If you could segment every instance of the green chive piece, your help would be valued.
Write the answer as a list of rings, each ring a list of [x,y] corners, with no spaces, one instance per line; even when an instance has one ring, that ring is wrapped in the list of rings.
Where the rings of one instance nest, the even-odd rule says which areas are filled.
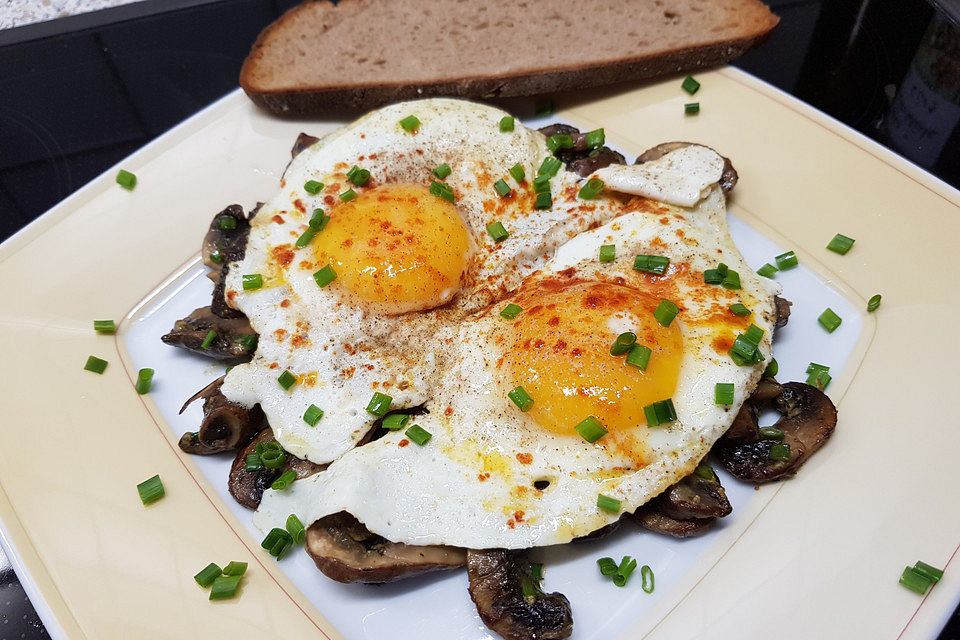
[[[649,427],[659,426],[659,420],[657,416],[656,408],[655,403],[653,403],[644,407],[644,412],[647,423]]]
[[[818,318],[818,322],[830,333],[836,330],[841,325],[842,320],[833,310],[828,307]]]
[[[305,191],[313,195],[318,195],[324,186],[321,182],[314,180],[310,180],[305,183],[303,187]]]
[[[898,582],[905,587],[921,595],[925,595],[934,582],[927,577],[910,567],[906,567],[903,572]]]
[[[726,264],[722,263],[718,263],[717,270],[721,276],[726,276],[729,270],[729,268]]]
[[[844,256],[852,247],[855,241],[855,239],[849,237],[841,234],[836,234],[832,240],[828,244],[826,248],[831,251],[835,252]]]
[[[521,183],[525,178],[525,171],[523,167],[519,162],[509,169],[509,173],[514,179],[517,183]]]
[[[500,197],[504,197],[511,193],[512,189],[503,179],[499,179],[494,185],[496,191]]]
[[[715,404],[720,405],[732,405],[734,401],[734,383],[716,383],[715,388]]]
[[[371,414],[379,417],[383,417],[388,413],[392,400],[391,396],[376,391],[372,396],[366,408],[366,411]]]
[[[139,370],[137,380],[135,384],[135,389],[137,393],[142,395],[148,393],[151,389],[154,370],[149,368],[144,368]]]
[[[712,480],[716,479],[716,475],[712,467],[704,463],[700,463],[694,470],[694,474],[701,478],[708,480]]]
[[[636,334],[632,332],[626,332],[619,334],[610,348],[610,355],[617,356],[629,353],[636,342],[637,338]]]
[[[246,571],[248,566],[248,562],[232,561],[223,569],[223,574],[229,576],[242,576]]]
[[[682,83],[681,88],[689,94],[694,95],[698,91],[700,87],[700,83],[690,76],[687,76]]]
[[[237,589],[242,576],[237,574],[236,576],[221,576],[216,578],[212,584],[209,599],[212,600],[220,600],[233,598],[236,594]]]
[[[604,262],[614,262],[616,254],[616,250],[615,245],[601,245],[599,253],[599,261]]]
[[[809,374],[805,384],[816,387],[823,392],[832,379],[829,373],[829,367],[811,362],[805,372]]]
[[[657,426],[673,422],[677,420],[677,416],[672,399],[658,401],[644,407],[645,416],[647,416],[648,426]],[[654,421],[651,425],[650,419],[652,414]]]
[[[585,138],[586,146],[590,149],[595,149],[603,146],[605,142],[605,132],[603,128],[598,129],[587,132]]]
[[[643,565],[641,568],[641,581],[642,579],[641,587],[644,592],[649,594],[654,592],[655,584],[655,580],[653,570],[647,565]]]
[[[116,177],[116,183],[128,190],[133,190],[137,183],[137,179],[136,175],[121,168]]]
[[[615,513],[619,513],[621,509],[621,501],[603,494],[598,494],[597,501],[597,507],[601,509]]]
[[[549,181],[551,176],[540,175],[535,177],[533,183],[535,193],[539,194],[542,193],[549,193],[551,190]]]
[[[554,177],[557,173],[562,165],[562,161],[559,159],[552,156],[546,156],[538,170],[538,176],[543,176]]]
[[[499,128],[500,132],[510,132],[514,131],[515,126],[515,122],[514,117],[510,116],[504,116],[499,123]]]
[[[207,334],[202,342],[200,346],[201,349],[209,349],[213,342],[216,338],[217,334],[215,330],[211,329]]]
[[[590,178],[581,188],[578,193],[579,198],[586,200],[594,199],[604,189],[604,182],[598,178]]]
[[[745,317],[750,315],[751,311],[746,306],[741,303],[735,303],[729,307],[729,310],[735,315],[739,317]]]
[[[780,270],[773,265],[769,263],[765,263],[761,268],[757,269],[756,273],[761,276],[767,278],[771,278]]]
[[[435,181],[432,181],[429,189],[430,193],[434,195],[450,202],[455,202],[455,195],[452,188],[448,184]]]
[[[556,153],[559,149],[573,148],[574,144],[573,137],[569,134],[557,134],[550,136],[547,140],[547,145],[551,152]]]
[[[690,115],[699,113],[700,109],[700,102],[694,102],[692,103],[685,103],[684,106],[685,114]]]
[[[357,194],[352,188],[338,195],[342,202],[349,202],[357,198]]]
[[[539,587],[535,582],[531,576],[523,576],[521,579],[521,590],[525,600],[530,602],[534,601],[542,592]]]
[[[914,565],[913,570],[934,582],[938,582],[943,576],[944,571],[921,561],[919,561]]]
[[[329,221],[330,217],[325,215],[325,213],[323,209],[318,208],[314,210],[309,223],[309,227],[317,232],[321,231]]]
[[[495,242],[499,243],[509,237],[509,234],[501,222],[497,221],[486,226],[486,228],[489,234]]]
[[[416,131],[420,127],[421,123],[417,117],[413,115],[409,115],[398,122],[404,130],[409,133]]]
[[[778,363],[775,358],[771,358],[770,362],[767,365],[761,377],[775,377],[779,371]]]
[[[224,216],[219,218],[219,228],[222,230],[235,230],[237,227],[237,220],[232,216]]]
[[[423,446],[432,438],[432,434],[428,432],[418,425],[414,425],[405,431],[405,435],[418,445]]]
[[[280,386],[286,390],[289,390],[297,381],[296,376],[292,374],[289,370],[284,370],[277,379]]]
[[[655,319],[664,327],[669,327],[673,320],[679,314],[679,307],[671,301],[664,299],[663,298],[654,312]]]
[[[88,358],[84,367],[84,370],[90,371],[101,375],[105,370],[108,364],[107,361],[91,355]]]
[[[531,577],[537,580],[541,580],[543,577],[544,566],[540,563],[530,563],[530,569],[529,567]]]
[[[636,256],[633,268],[635,270],[653,273],[659,275],[663,275],[669,265],[670,261],[668,257],[663,256],[645,255],[641,254]]]
[[[446,163],[440,165],[432,170],[433,174],[439,179],[444,179],[449,176],[452,172],[451,167]]]
[[[263,468],[263,464],[260,455],[256,453],[251,453],[246,456],[245,469],[249,472],[253,472],[261,470]]]
[[[279,491],[288,488],[297,479],[297,475],[296,471],[289,469],[275,479],[271,485],[271,489]]]
[[[799,264],[798,259],[793,251],[788,251],[775,257],[776,264],[779,270],[786,270],[795,267]]]
[[[332,266],[328,264],[324,267],[313,274],[313,276],[318,286],[322,288],[328,285],[336,279],[337,275]]]
[[[303,248],[309,245],[313,240],[317,233],[317,230],[312,227],[308,226],[304,233],[300,235],[294,245],[298,248]]]
[[[596,560],[602,576],[611,576],[617,572],[617,564],[611,557],[604,557]]]
[[[158,474],[136,485],[137,489],[143,504],[146,505],[154,502],[164,497],[165,493],[164,487]]]
[[[263,443],[259,443],[256,448],[256,452],[260,457],[263,466],[269,469],[277,469],[283,466],[286,460],[286,454],[278,442],[274,441]]]
[[[403,429],[407,424],[410,418],[410,415],[399,413],[394,413],[386,416],[383,421],[382,425],[385,429],[393,431]]]
[[[876,294],[870,298],[867,305],[867,312],[873,312],[878,309],[881,303],[882,297],[880,294]]]
[[[114,333],[116,329],[114,320],[96,320],[92,323],[96,332],[106,334],[110,334]]]
[[[516,318],[523,309],[518,304],[510,303],[502,309],[499,315],[503,318],[512,320]]]
[[[724,275],[717,269],[709,269],[704,272],[704,282],[707,284],[717,285],[723,283]]]
[[[737,290],[741,289],[741,281],[738,272],[732,269],[729,269],[721,282],[722,287],[729,290]]]
[[[642,371],[646,371],[652,352],[650,348],[641,344],[634,344],[625,360],[627,364],[638,368]]]
[[[769,458],[773,460],[790,460],[791,452],[789,444],[783,443],[779,443],[771,446],[769,454]]]
[[[257,334],[245,334],[237,337],[237,342],[243,347],[249,351],[253,351],[257,348],[259,338]]]
[[[770,426],[761,428],[757,431],[760,438],[765,439],[782,441],[785,436],[784,432],[780,429],[775,427]]]
[[[219,264],[223,263],[224,258],[219,248],[217,248],[210,252],[210,258],[214,263]]]
[[[613,582],[617,587],[624,587],[628,579],[637,566],[637,561],[629,556],[625,556],[618,567],[616,572],[613,577]]]
[[[753,344],[758,346],[766,332],[756,325],[752,323],[743,336]]]
[[[535,115],[538,117],[543,117],[548,116],[554,113],[556,106],[553,100],[546,99],[535,102]]]
[[[535,205],[535,209],[540,210],[549,209],[552,205],[552,196],[550,192],[545,192],[537,194]]]
[[[211,563],[194,576],[195,581],[202,587],[209,587],[214,581],[218,577],[223,574],[220,567],[214,563]]]
[[[262,547],[279,560],[293,543],[292,537],[285,529],[273,528],[266,536],[261,543]]]
[[[371,174],[368,170],[359,168],[358,166],[354,165],[346,174],[348,180],[357,186],[363,186],[368,182]]]
[[[261,274],[247,274],[242,276],[242,286],[245,291],[255,290],[261,288],[263,285],[263,278]]]
[[[324,411],[312,403],[303,414],[303,421],[312,427],[316,426],[324,414]]]
[[[574,427],[585,441],[591,443],[595,442],[608,432],[598,419],[591,415],[586,418]]]
[[[534,406],[534,400],[525,390],[522,386],[517,386],[507,394],[509,399],[523,412],[529,411]]]
[[[291,536],[294,542],[299,545],[304,543],[305,537],[305,528],[301,520],[294,514],[290,514],[286,520],[285,527],[287,531]]]

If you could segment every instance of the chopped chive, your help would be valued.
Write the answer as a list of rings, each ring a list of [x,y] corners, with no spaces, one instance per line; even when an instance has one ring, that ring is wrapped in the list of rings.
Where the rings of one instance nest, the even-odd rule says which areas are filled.
[[[259,456],[263,466],[269,469],[277,469],[283,466],[286,460],[286,453],[280,446],[278,442],[274,441],[263,443],[259,443],[256,448],[256,451]]]
[[[543,564],[539,563],[531,563],[529,568],[531,577],[537,580],[541,580],[543,577],[543,572],[544,568]]]
[[[509,234],[501,222],[497,221],[486,226],[486,228],[489,234],[495,242],[499,243],[509,237]]]
[[[619,334],[610,348],[610,355],[617,356],[625,354],[629,352],[636,342],[637,338],[636,334],[632,332],[626,332]]]
[[[721,276],[726,276],[729,270],[729,266],[724,263],[718,263],[717,270]]]
[[[552,156],[546,156],[538,170],[538,176],[543,176],[554,177],[557,173],[562,165],[562,161],[559,159]]]
[[[762,372],[762,377],[773,377],[777,375],[779,369],[777,360],[775,358],[771,358],[770,362],[767,365],[763,373]]]
[[[318,286],[322,288],[328,285],[336,279],[337,275],[332,266],[328,264],[324,267],[313,274],[313,276]]]
[[[507,394],[509,399],[523,412],[529,411],[534,406],[534,400],[526,391],[522,386],[517,386]]]
[[[745,317],[750,315],[751,311],[746,306],[741,303],[735,303],[729,307],[729,310],[735,315],[739,317]]]
[[[737,290],[741,289],[741,281],[738,272],[730,268],[725,275],[721,283],[722,287],[729,290]]]
[[[149,368],[144,368],[139,370],[137,380],[135,384],[135,389],[137,393],[142,395],[148,393],[151,389],[154,370]]]
[[[769,453],[769,458],[773,460],[789,460],[791,455],[790,445],[785,443],[779,443],[771,446]]]
[[[248,562],[232,561],[222,570],[222,574],[229,576],[241,576],[245,574],[248,566]]]
[[[194,576],[194,578],[198,585],[205,588],[210,586],[216,578],[223,574],[220,567],[214,563],[211,563]]]
[[[604,262],[612,262],[615,260],[616,250],[615,245],[601,245],[599,253],[599,261]]]
[[[410,415],[399,413],[394,413],[386,416],[382,423],[383,428],[394,431],[399,430],[405,427],[410,419]]]
[[[217,338],[217,333],[215,330],[211,329],[207,334],[202,342],[201,341],[200,348],[203,349],[209,349],[213,342]]]
[[[518,183],[522,182],[525,178],[525,171],[523,167],[519,162],[509,169],[509,172],[516,182]]]
[[[533,183],[535,193],[539,194],[542,193],[550,193],[550,176],[540,175],[535,177]]]
[[[342,202],[349,202],[357,198],[357,194],[352,188],[338,195]]]
[[[324,186],[321,182],[314,180],[310,180],[305,183],[303,187],[305,191],[313,195],[318,195]]]
[[[677,420],[677,416],[672,399],[658,401],[644,407],[644,411],[648,426],[652,427],[673,422]]]
[[[774,257],[779,270],[785,270],[798,266],[798,259],[793,251],[788,251]]]
[[[452,172],[451,167],[446,163],[440,165],[432,170],[433,174],[439,179],[444,179],[449,176]]]
[[[289,390],[297,381],[296,376],[292,374],[289,370],[284,370],[277,379],[280,386],[286,390]]]
[[[110,334],[114,333],[116,329],[114,320],[95,320],[93,324],[95,331],[99,333]]]
[[[429,189],[430,193],[434,195],[450,202],[455,202],[455,195],[451,186],[445,183],[434,181],[432,181]]]
[[[364,186],[369,180],[371,175],[368,170],[359,168],[358,166],[354,165],[346,174],[348,180],[357,186]]]
[[[595,442],[608,432],[598,419],[591,415],[586,418],[575,426],[575,429],[585,441],[591,443]]]
[[[602,576],[611,576],[617,572],[617,564],[611,557],[604,557],[596,560]]]
[[[689,94],[694,95],[698,91],[700,87],[700,83],[690,76],[687,76],[682,83],[681,88]]]
[[[643,371],[647,369],[652,352],[650,348],[641,344],[634,344],[625,360],[627,364],[638,368]]]
[[[253,472],[261,470],[263,468],[263,464],[260,455],[256,453],[251,453],[246,456],[245,466],[245,470],[249,472]]]
[[[694,475],[707,480],[712,480],[716,479],[716,475],[712,467],[704,463],[700,463],[694,470]]]
[[[165,496],[165,490],[159,475],[154,476],[138,484],[137,489],[142,502],[145,505],[149,504],[158,500]]]
[[[241,346],[250,351],[254,351],[257,347],[259,338],[257,334],[245,334],[238,337],[237,341]]]
[[[504,116],[499,123],[499,128],[500,132],[510,132],[514,131],[515,126],[515,122],[514,117],[510,116]]]
[[[598,494],[597,501],[597,507],[601,509],[615,513],[619,513],[621,509],[621,501],[603,494]]]
[[[303,248],[309,245],[313,240],[317,233],[317,230],[312,227],[308,226],[304,233],[300,235],[294,245],[298,248]]]
[[[756,325],[752,323],[743,335],[745,338],[755,345],[759,345],[763,338],[765,331]]]
[[[508,303],[500,312],[500,316],[505,319],[515,319],[523,309],[519,305],[512,303]]]
[[[831,251],[844,255],[848,252],[853,245],[855,241],[854,239],[841,234],[836,234],[832,240],[828,244],[826,248]]]
[[[316,426],[322,418],[325,412],[315,405],[311,404],[304,413],[303,418],[305,423],[312,427]]]
[[[636,256],[633,268],[635,270],[647,272],[659,275],[663,275],[668,267],[670,262],[669,258],[664,256],[646,255],[641,254]]]
[[[388,413],[392,400],[391,396],[376,391],[372,396],[366,408],[366,411],[371,414],[379,417],[383,417]]]
[[[538,595],[543,594],[539,586],[531,576],[523,576],[521,579],[521,591],[525,600],[532,601],[536,599]]]
[[[418,425],[414,425],[405,431],[405,435],[418,445],[423,446],[432,438],[432,434],[428,432]]]
[[[773,265],[769,263],[765,263],[762,267],[756,270],[756,273],[761,276],[767,278],[771,278],[780,270]]]
[[[903,572],[898,582],[905,587],[921,595],[925,595],[934,582],[926,576],[922,574],[910,567],[906,567]]]
[[[323,230],[330,218],[329,216],[326,216],[324,210],[320,208],[316,208],[313,212],[308,226],[318,232]]]
[[[548,209],[552,206],[552,196],[550,192],[539,193],[536,198],[535,205],[535,209],[539,210]]]
[[[710,284],[714,285],[722,283],[724,279],[724,275],[717,269],[709,269],[704,272],[704,281],[706,284]]]
[[[944,571],[921,561],[919,561],[914,565],[913,570],[934,582],[938,582],[943,576]]]
[[[830,333],[834,332],[841,324],[842,320],[833,310],[828,307],[818,318],[819,324],[825,328]]]
[[[218,247],[210,252],[210,260],[217,264],[222,264],[224,259],[223,255]]]
[[[222,230],[235,230],[237,227],[237,220],[232,216],[224,216],[219,218],[219,228]]]
[[[700,102],[694,102],[692,103],[685,103],[684,106],[685,114],[690,115],[699,113],[700,107]]]
[[[535,102],[535,115],[538,117],[544,117],[553,114],[556,108],[553,100],[546,99]]]
[[[882,298],[881,294],[876,294],[869,299],[867,306],[867,311],[872,312],[879,308]]]
[[[413,115],[409,115],[398,122],[404,130],[409,133],[416,131],[420,127],[421,123],[417,117]]]
[[[641,587],[644,592],[649,594],[653,592],[655,587],[655,578],[652,569],[647,565],[643,565],[641,568]]]
[[[603,146],[605,142],[605,132],[603,128],[599,128],[594,130],[587,132],[585,136],[586,147],[590,149],[595,149]]]
[[[116,177],[116,183],[128,190],[132,190],[137,184],[137,179],[136,175],[121,168]]]
[[[715,383],[715,404],[720,405],[732,405],[734,401],[734,383]]]
[[[237,589],[242,576],[236,575],[234,576],[220,576],[216,578],[212,584],[209,596],[209,600],[220,600],[233,598],[236,594]]]
[[[84,366],[84,370],[90,371],[101,375],[105,370],[108,364],[107,361],[91,355],[88,358]]]
[[[629,556],[625,556],[618,567],[616,572],[613,577],[613,582],[617,587],[624,587],[628,579],[637,566],[637,561]]]
[[[285,525],[286,530],[291,536],[293,540],[296,544],[303,544],[305,537],[305,528],[301,520],[294,514],[290,514],[287,519]]]
[[[573,137],[569,134],[557,134],[550,136],[547,140],[547,145],[551,152],[555,153],[561,149],[572,148],[574,145]]]
[[[292,537],[285,529],[273,528],[266,536],[261,543],[262,547],[279,560],[290,546],[292,545],[293,541]]]
[[[289,469],[275,479],[271,485],[271,489],[278,491],[284,490],[290,486],[293,482],[297,480],[297,473],[293,469]]]
[[[261,274],[246,274],[242,276],[242,286],[245,291],[255,290],[261,288],[263,285],[263,278]]]
[[[512,189],[503,179],[499,179],[494,185],[496,191],[500,197],[504,197],[511,193]]]
[[[672,322],[679,312],[679,309],[677,305],[671,301],[664,299],[663,298],[654,312],[654,316],[658,323],[665,327],[669,327]]]
[[[805,371],[808,375],[806,384],[817,387],[821,392],[827,387],[832,379],[829,373],[829,367],[815,363],[810,363]]]
[[[602,190],[604,186],[604,182],[598,178],[590,178],[581,188],[578,193],[578,195],[581,199],[590,200],[596,197]]]
[[[759,428],[758,434],[761,439],[765,439],[782,441],[785,436],[784,432],[781,429],[771,426]]]

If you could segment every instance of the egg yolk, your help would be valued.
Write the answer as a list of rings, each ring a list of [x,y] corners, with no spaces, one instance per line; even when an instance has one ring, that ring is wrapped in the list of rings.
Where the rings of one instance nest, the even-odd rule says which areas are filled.
[[[574,427],[589,415],[596,417],[608,431],[633,429],[646,423],[643,406],[672,397],[677,383],[684,348],[678,321],[665,328],[655,320],[654,311],[660,300],[625,287],[598,283],[573,286],[534,294],[518,303],[524,308],[512,325],[513,343],[506,358],[513,385],[520,385],[535,401],[528,414],[540,426],[557,434],[576,435]],[[631,331],[637,335],[637,342],[650,348],[652,353],[645,371],[626,363],[626,356],[612,356],[609,349],[620,332]]]
[[[375,304],[384,313],[401,313],[432,308],[447,302],[456,293],[468,264],[469,240],[467,228],[454,205],[432,194],[423,186],[406,184],[378,186],[365,191],[355,199],[332,210],[329,222],[312,243],[318,265],[330,264],[338,276],[331,286],[345,289],[362,300]]]

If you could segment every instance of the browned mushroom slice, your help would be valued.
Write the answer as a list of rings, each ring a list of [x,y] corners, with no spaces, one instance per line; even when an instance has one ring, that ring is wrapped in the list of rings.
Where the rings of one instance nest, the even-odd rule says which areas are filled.
[[[714,522],[716,518],[675,519],[660,512],[653,506],[648,504],[642,506],[631,516],[635,522],[644,528],[653,532],[680,538],[692,537],[706,532]]]
[[[235,450],[243,446],[257,433],[265,427],[266,419],[258,404],[249,409],[226,399],[220,390],[224,377],[220,377],[190,398],[181,409],[181,413],[193,402],[200,398],[204,399],[203,410],[204,418],[198,431],[185,433],[179,441],[180,448],[187,453],[206,455]]]
[[[243,258],[249,229],[248,219],[240,205],[234,204],[228,206],[223,210],[215,215],[204,238],[202,249],[203,262],[212,269],[219,270],[225,263]]]
[[[660,514],[679,520],[725,517],[731,513],[732,508],[718,477],[709,466],[700,465],[697,470],[669,487],[652,501],[652,505]]]
[[[160,338],[163,342],[216,360],[238,362],[250,360],[256,348],[257,336],[245,316],[234,318],[223,318],[214,314],[210,307],[202,307],[195,310],[188,316],[176,322],[170,332]],[[211,329],[217,335],[207,347],[202,346]]]
[[[360,582],[365,583],[382,583],[427,572],[462,567],[466,561],[465,551],[459,547],[437,546],[417,546],[391,542],[371,532],[353,516],[344,511],[317,520],[308,529],[306,535],[306,551],[313,559],[320,571],[333,580],[344,583]]]
[[[792,302],[778,296],[774,296],[776,314],[775,327],[780,328],[787,324],[791,311]]]
[[[738,478],[755,482],[764,482],[795,474],[801,465],[827,441],[836,426],[837,412],[831,400],[821,391],[805,383],[792,382],[781,385],[781,392],[772,398],[773,406],[782,416],[773,427],[763,430],[759,428],[757,417],[764,404],[751,399],[746,402],[737,417],[738,429],[729,432],[715,444],[714,449],[724,467]],[[771,454],[784,453],[773,448],[779,444],[788,445],[787,458],[772,458]],[[783,434],[782,441],[769,436]]]
[[[543,594],[539,589],[538,581],[531,576],[531,565],[526,551],[491,549],[487,550],[467,550],[467,566],[470,594],[484,623],[507,640],[549,640],[567,638],[571,635],[573,623],[571,609],[568,599],[560,593]]]
[[[556,157],[564,162],[569,170],[577,173],[582,177],[586,177],[598,170],[612,164],[622,164],[626,161],[623,155],[605,146],[600,148],[591,150],[587,148],[587,142],[586,133],[582,133],[576,128],[570,125],[557,123],[544,127],[538,130],[549,138],[551,135],[566,134],[570,135],[574,143],[573,148],[561,149],[556,152]]]
[[[320,139],[314,136],[301,132],[298,136],[291,150],[291,158],[294,158],[306,149],[318,142]]]
[[[758,423],[760,411],[782,393],[782,386],[773,378],[761,378],[752,394],[744,403],[725,434],[727,438],[735,440],[743,440],[755,437],[758,429]]]
[[[670,152],[687,146],[696,145],[697,143],[674,141],[660,144],[647,150],[637,158],[636,164],[640,164],[658,159]],[[729,193],[734,187],[738,180],[738,175],[731,162],[727,157],[721,155],[724,161],[724,168],[719,183],[722,189],[725,194]]]
[[[298,480],[307,477],[325,469],[328,465],[319,465],[286,452],[284,464],[276,469],[261,468],[255,471],[247,471],[246,464],[248,455],[255,453],[257,444],[273,441],[274,435],[271,427],[266,427],[245,447],[239,450],[229,472],[228,489],[232,496],[242,505],[253,510],[259,506],[264,490],[269,487],[275,479],[288,470],[294,470]]]
[[[622,518],[612,523],[598,529],[588,534],[571,539],[571,543],[579,543],[588,542],[604,538],[615,532],[622,525]]]

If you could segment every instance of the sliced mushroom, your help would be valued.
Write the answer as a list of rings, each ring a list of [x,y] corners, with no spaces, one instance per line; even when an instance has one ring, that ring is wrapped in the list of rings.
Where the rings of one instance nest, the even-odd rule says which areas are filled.
[[[701,467],[709,471],[709,478],[707,473],[694,472],[672,485],[653,500],[654,506],[661,514],[679,520],[725,517],[731,513],[732,508],[718,477],[708,466]]]
[[[259,506],[264,490],[270,486],[274,480],[288,470],[293,470],[299,480],[324,470],[328,465],[319,465],[286,452],[285,463],[276,469],[262,468],[256,471],[247,471],[246,466],[247,456],[256,452],[256,444],[274,441],[274,435],[271,427],[265,427],[247,446],[239,450],[230,470],[228,482],[229,492],[241,505],[254,510]]]
[[[306,550],[315,562],[320,571],[333,580],[344,583],[360,582],[365,583],[382,583],[432,571],[462,567],[466,561],[466,553],[462,548],[443,546],[417,546],[391,542],[371,532],[353,516],[344,511],[317,520],[308,529],[306,535]]]
[[[568,599],[560,593],[542,594],[537,587],[528,590],[532,595],[524,595],[524,580],[531,581],[530,562],[526,551],[491,549],[487,550],[467,550],[467,566],[470,594],[484,623],[507,640],[549,640],[567,638],[571,635],[573,625],[571,608]]]
[[[792,302],[778,296],[774,296],[776,314],[775,327],[780,328],[787,324],[791,311]]]
[[[688,146],[694,145],[698,143],[676,141],[659,144],[647,150],[638,157],[635,164],[640,164],[658,159],[670,152]],[[734,187],[738,180],[738,175],[731,162],[727,157],[721,155],[724,161],[724,168],[719,183],[722,189],[725,194],[729,193]]]
[[[759,415],[762,409],[782,393],[782,386],[773,378],[766,377],[760,379],[752,394],[744,403],[725,434],[727,438],[734,440],[741,440],[753,438],[757,434]]]
[[[632,516],[635,522],[644,528],[653,532],[680,538],[692,537],[706,532],[714,522],[716,518],[708,518],[700,519],[696,518],[682,520],[673,518],[662,513],[651,505],[647,504],[640,507]]]
[[[321,140],[314,136],[301,132],[298,136],[291,150],[291,158],[295,158],[297,156],[303,151]]]
[[[574,143],[573,148],[557,150],[556,157],[563,161],[569,170],[577,173],[582,177],[587,177],[601,168],[614,164],[622,164],[626,161],[623,155],[605,146],[600,148],[591,150],[587,148],[586,133],[581,133],[577,128],[570,125],[557,123],[542,128],[538,130],[548,137],[553,135],[564,134],[571,135]]]
[[[220,390],[225,377],[220,377],[192,396],[180,409],[181,414],[193,401],[204,398],[203,410],[204,418],[198,431],[185,433],[179,441],[180,448],[187,453],[205,455],[235,450],[245,445],[256,434],[266,426],[266,418],[258,404],[249,409],[226,399]]]
[[[714,451],[726,469],[738,478],[755,482],[764,482],[795,474],[802,464],[827,441],[836,426],[837,416],[836,409],[829,397],[813,386],[797,382],[781,384],[781,392],[771,398],[767,396],[756,400],[752,397],[746,402],[735,420],[736,430],[732,429],[715,444]],[[789,459],[774,459],[770,457],[774,445],[781,444],[780,440],[762,437],[757,419],[762,408],[771,401],[781,417],[773,427],[783,432],[782,444],[789,445]]]
[[[202,307],[195,310],[188,316],[175,322],[173,329],[161,338],[164,343],[185,349],[216,360],[237,362],[249,361],[255,351],[256,335],[245,316],[234,318],[223,318],[213,313],[210,307]],[[217,337],[205,348],[203,344],[211,330],[215,331]]]
[[[242,258],[244,253],[249,230],[249,223],[241,205],[234,204],[228,206],[223,210],[215,215],[204,238],[202,249],[203,262],[212,269],[219,270],[225,263]]]
[[[571,539],[571,543],[579,543],[588,542],[604,538],[615,532],[622,525],[622,519],[620,519],[588,534]]]

